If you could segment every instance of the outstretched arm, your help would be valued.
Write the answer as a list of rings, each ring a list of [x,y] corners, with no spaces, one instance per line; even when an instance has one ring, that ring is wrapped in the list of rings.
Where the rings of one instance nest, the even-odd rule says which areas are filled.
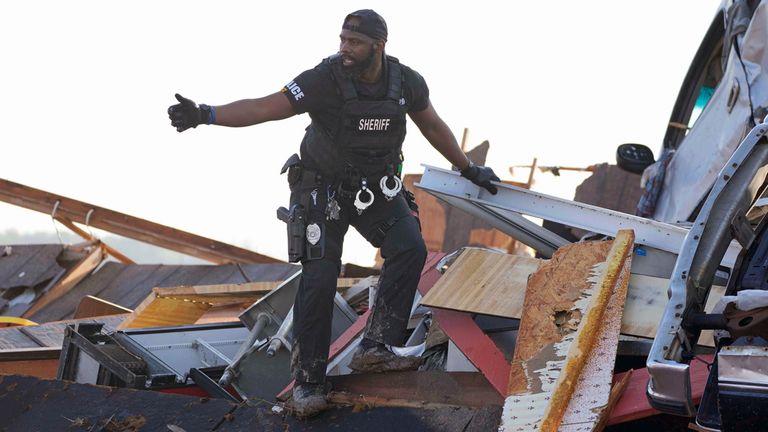
[[[446,159],[460,170],[462,176],[476,184],[486,189],[493,194],[497,194],[497,187],[493,185],[491,181],[499,182],[500,180],[490,167],[476,166],[469,160],[459,146],[453,133],[439,116],[429,101],[427,108],[421,111],[409,113],[411,118],[431,145],[443,155]]]
[[[189,128],[194,128],[201,124],[213,124],[234,127],[248,126],[274,120],[285,119],[295,114],[289,101],[285,95],[279,92],[257,99],[246,99],[215,107],[202,104],[198,105],[176,93],[176,98],[179,103],[168,107],[168,113],[172,124],[179,133]]]
[[[269,121],[285,119],[295,114],[291,105],[287,97],[282,92],[278,92],[258,99],[246,99],[219,106],[214,107],[216,119],[215,124],[224,126],[237,127],[249,126]]]

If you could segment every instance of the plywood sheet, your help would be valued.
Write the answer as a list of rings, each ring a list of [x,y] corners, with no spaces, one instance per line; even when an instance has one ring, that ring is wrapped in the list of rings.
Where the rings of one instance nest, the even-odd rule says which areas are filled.
[[[504,254],[481,249],[468,248],[463,252],[422,300],[423,305],[490,315],[519,318],[521,314],[528,276],[536,270],[543,260],[522,256]]]

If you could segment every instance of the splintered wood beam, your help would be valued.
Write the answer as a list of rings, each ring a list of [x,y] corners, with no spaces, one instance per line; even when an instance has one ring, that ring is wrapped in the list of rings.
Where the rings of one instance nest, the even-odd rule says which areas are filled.
[[[62,216],[57,216],[55,219],[74,232],[86,240],[93,241],[99,240],[97,238],[76,226],[72,221],[67,218]],[[101,246],[107,254],[111,255],[119,261],[125,264],[136,264],[134,261],[105,243],[101,242]]]
[[[104,254],[99,242],[95,242],[92,246],[92,250],[79,262],[67,271],[59,281],[32,304],[30,308],[21,316],[25,318],[29,318],[46,306],[58,299],[74,287],[100,264],[104,258]]]
[[[608,404],[610,384],[613,376],[613,366],[615,361],[622,313],[628,285],[634,239],[634,232],[630,230],[621,230],[618,234],[605,262],[606,266],[599,277],[597,293],[591,300],[574,339],[567,354],[565,364],[555,385],[551,402],[545,412],[541,430],[554,432],[576,430],[587,422],[599,423],[599,412]],[[581,397],[572,399],[577,392]]]
[[[252,251],[227,244],[118,212],[6,180],[0,178],[0,200],[21,207],[51,215],[62,217],[74,222],[87,225],[122,236],[219,264],[232,263],[277,263],[282,261]]]
[[[624,301],[628,285],[634,236],[631,230],[619,231],[615,240],[607,242],[585,242],[562,247],[530,277],[524,303],[523,313],[510,372],[508,394],[505,402],[500,431],[555,431],[576,430],[597,422],[600,410],[607,404]]]

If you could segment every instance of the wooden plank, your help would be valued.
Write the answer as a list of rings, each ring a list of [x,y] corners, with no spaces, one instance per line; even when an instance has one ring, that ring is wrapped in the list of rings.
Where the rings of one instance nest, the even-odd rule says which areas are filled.
[[[132,310],[93,296],[87,295],[80,302],[74,314],[74,319],[94,317],[127,313],[132,313]]]
[[[490,405],[499,406],[503,405],[503,399],[480,373],[476,372],[414,371],[407,372],[392,372],[384,374],[357,374],[333,376],[328,377],[334,392],[341,392],[357,396],[360,402],[373,398],[386,401],[392,406],[397,406],[396,400],[425,403],[435,403],[459,406],[482,407]]]
[[[420,302],[424,305],[483,314],[519,318],[521,315],[526,283],[529,275],[536,271],[543,260],[523,256],[511,255],[480,249],[469,248],[464,250],[442,277]]]
[[[92,250],[85,258],[68,270],[66,274],[51,288],[39,298],[35,302],[22,316],[26,318],[30,317],[47,305],[58,299],[65,294],[89,274],[101,263],[104,258],[102,249],[95,243]]]
[[[259,282],[254,282],[235,284],[202,285],[190,286],[168,287],[158,287],[153,290],[160,297],[197,298],[201,298],[205,296],[212,298],[219,296],[225,297],[231,293],[233,298],[242,293],[247,293],[247,295],[263,295],[268,293],[273,289],[283,283],[283,281],[263,281]]]
[[[544,264],[531,276],[525,298],[524,309],[510,372],[509,387],[500,429],[508,431],[527,430],[557,431],[597,337],[609,299],[617,288],[627,283],[628,267],[634,236],[631,231],[621,231],[615,241],[578,243],[559,248],[550,260]]]
[[[260,263],[283,262],[274,258],[241,248],[213,240],[108,209],[2,179],[0,179],[0,200],[15,205],[47,214],[64,217],[74,222],[85,224],[87,219],[90,226],[116,234],[175,251],[219,264],[234,262],[245,263]]]
[[[99,240],[99,239],[76,226],[72,221],[67,218],[62,216],[57,216],[55,219],[74,232],[86,240],[94,242]],[[117,259],[119,261],[125,264],[136,264],[134,261],[105,243],[101,242],[101,247],[104,248],[105,252]]]
[[[422,300],[422,304],[431,307],[520,319],[522,315],[523,299],[528,278],[537,262],[539,266],[547,260],[501,254],[494,251],[479,249],[466,249]],[[639,337],[654,338],[667,302],[668,279],[635,274],[631,274],[622,321],[621,333]],[[713,285],[705,309],[709,313],[724,293],[726,287]],[[714,346],[712,331],[704,331],[699,341],[699,345]]]
[[[623,263],[618,275],[612,276],[610,267],[604,273],[604,283],[613,284],[610,288],[610,297],[603,307],[604,311],[600,320],[591,349],[575,384],[566,410],[560,423],[559,431],[566,432],[570,431],[577,432],[583,430],[585,425],[592,425],[596,427],[603,417],[603,411],[609,406],[612,392],[611,385],[625,300],[628,288],[632,254],[632,246],[631,241],[626,247]],[[620,233],[616,241],[623,239]],[[617,246],[615,241],[612,253]],[[562,373],[573,373],[566,370]],[[588,328],[589,324],[583,323]]]

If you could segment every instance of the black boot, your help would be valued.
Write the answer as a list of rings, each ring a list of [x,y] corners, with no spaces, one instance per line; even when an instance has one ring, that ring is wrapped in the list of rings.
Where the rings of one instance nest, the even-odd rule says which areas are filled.
[[[324,384],[302,383],[297,382],[293,389],[291,401],[288,405],[294,415],[300,418],[307,418],[316,415],[330,407],[327,398],[327,389]]]
[[[387,349],[383,344],[377,343],[372,344],[364,339],[365,343],[361,343],[356,350],[349,364],[349,368],[358,373],[373,372],[380,372],[401,371],[416,370],[423,363],[423,358],[412,356],[398,356]]]

